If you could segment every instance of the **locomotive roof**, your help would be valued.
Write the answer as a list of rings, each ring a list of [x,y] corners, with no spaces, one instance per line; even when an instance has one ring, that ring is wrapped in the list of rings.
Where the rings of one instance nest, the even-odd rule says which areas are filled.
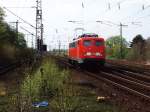
[[[93,37],[86,36],[85,37],[85,38],[79,37],[78,38],[74,38],[72,42],[84,39],[86,39],[86,38],[87,37],[88,40],[89,38],[92,39],[93,38],[94,39]],[[105,39],[101,37],[96,37],[95,39],[97,40],[97,39],[100,40],[98,39],[103,40]]]
[[[86,37],[98,37],[98,34],[90,33],[85,33],[87,34],[83,34],[79,36],[79,38]]]

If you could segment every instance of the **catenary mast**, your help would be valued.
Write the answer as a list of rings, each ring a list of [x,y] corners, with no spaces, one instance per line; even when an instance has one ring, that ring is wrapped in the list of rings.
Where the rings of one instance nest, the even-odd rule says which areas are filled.
[[[36,47],[39,52],[42,52],[43,48],[42,50],[43,42],[43,29],[42,16],[42,0],[37,0],[36,3],[37,3],[36,10]]]

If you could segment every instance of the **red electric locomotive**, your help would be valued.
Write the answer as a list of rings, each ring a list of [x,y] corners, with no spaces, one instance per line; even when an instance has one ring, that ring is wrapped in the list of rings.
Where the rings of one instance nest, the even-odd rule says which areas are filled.
[[[73,42],[69,43],[69,49],[68,54],[69,62],[73,64],[76,63],[80,64],[87,63],[97,63],[103,65],[104,65],[105,61],[105,47],[104,38],[100,38],[97,34],[84,34],[78,37],[78,38],[73,40]]]

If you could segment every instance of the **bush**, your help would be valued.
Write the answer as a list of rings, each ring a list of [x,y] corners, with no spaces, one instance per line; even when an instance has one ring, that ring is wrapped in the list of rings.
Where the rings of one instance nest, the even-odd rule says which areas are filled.
[[[47,60],[44,60],[42,65],[36,72],[32,74],[28,74],[21,87],[21,100],[24,100],[20,102],[23,102],[27,105],[23,105],[22,103],[22,108],[25,109],[30,110],[31,106],[32,103],[35,102],[40,101],[45,99],[48,100],[55,96],[58,91],[61,87],[62,88],[64,81],[67,79],[69,72],[65,70],[61,70],[58,68],[53,60],[45,59]]]
[[[4,46],[0,46],[0,62],[3,66],[4,65],[8,63],[11,63],[15,61],[15,56],[16,50],[14,46],[10,45],[2,45]]]
[[[145,50],[146,43],[145,40],[142,36],[143,35],[138,35],[134,37],[132,41],[130,46],[131,48],[130,53],[129,51],[128,58],[129,60],[138,61],[145,61],[146,57],[146,53],[145,55],[146,51],[145,52],[146,48]]]

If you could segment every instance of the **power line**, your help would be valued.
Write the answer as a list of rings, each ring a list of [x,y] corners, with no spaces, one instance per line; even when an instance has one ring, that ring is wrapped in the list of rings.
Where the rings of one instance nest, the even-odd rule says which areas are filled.
[[[30,34],[34,36],[37,36],[26,29],[20,26],[20,28],[24,30]]]
[[[7,8],[6,7],[2,7],[12,14],[24,22],[30,26],[35,29],[36,27],[31,24],[22,18],[17,15],[13,12]]]
[[[131,14],[135,16],[133,17],[134,16],[129,16],[124,18],[124,19],[131,18],[135,19],[136,20],[141,18],[145,18],[145,16],[141,17],[135,17],[137,15],[137,16],[141,13],[148,9],[149,7],[150,9],[150,5],[149,5],[145,7],[145,5],[142,5],[142,9],[138,11],[134,14]],[[147,17],[147,16],[146,15],[146,17]]]
[[[31,36],[32,34],[32,41],[31,42],[32,48],[34,48],[33,41],[33,36],[35,36],[35,37],[37,36],[26,29],[22,27],[19,27],[29,33]]]
[[[112,25],[104,21],[99,21],[99,20],[95,22],[99,23],[104,24],[111,27]]]
[[[23,8],[21,9],[26,8],[36,8],[33,6],[29,7],[5,7],[8,8]]]
[[[122,3],[128,1],[126,0],[122,0],[118,2],[113,6],[112,7],[110,2],[106,5],[108,5],[108,8],[105,12],[109,11],[117,5],[119,10],[121,9],[121,5]]]
[[[136,20],[140,19],[138,20],[144,19],[148,17],[150,17],[150,13],[149,15],[138,17],[134,19]]]

